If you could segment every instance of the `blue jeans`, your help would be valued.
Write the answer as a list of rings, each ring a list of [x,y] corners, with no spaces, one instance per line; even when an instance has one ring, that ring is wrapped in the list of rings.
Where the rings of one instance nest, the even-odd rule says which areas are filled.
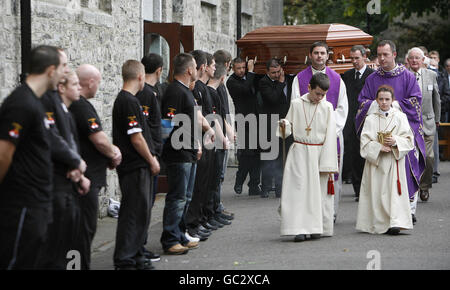
[[[195,181],[197,163],[169,163],[167,166],[168,192],[165,199],[165,206],[163,214],[163,232],[160,240],[164,251],[177,244],[185,244],[189,242],[185,236],[185,216],[191,200]]]

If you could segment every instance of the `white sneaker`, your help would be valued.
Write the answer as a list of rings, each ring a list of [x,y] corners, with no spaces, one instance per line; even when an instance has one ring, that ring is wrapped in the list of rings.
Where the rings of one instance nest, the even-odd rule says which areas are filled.
[[[200,240],[199,238],[195,238],[190,236],[187,231],[185,234],[185,237],[191,242],[197,242],[197,244]]]

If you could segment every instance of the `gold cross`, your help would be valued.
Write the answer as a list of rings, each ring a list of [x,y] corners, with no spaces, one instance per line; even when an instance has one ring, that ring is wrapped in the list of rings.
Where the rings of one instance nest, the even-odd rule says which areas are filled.
[[[309,134],[312,129],[309,127],[308,126],[305,130],[307,131],[307,136],[309,136]]]

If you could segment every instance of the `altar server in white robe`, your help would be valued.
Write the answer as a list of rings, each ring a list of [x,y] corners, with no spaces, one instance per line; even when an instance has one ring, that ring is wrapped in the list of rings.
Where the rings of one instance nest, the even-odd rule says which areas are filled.
[[[393,88],[387,85],[383,85],[378,89],[376,100],[379,106],[374,106],[372,112],[368,112],[361,135],[361,155],[366,161],[361,186],[356,228],[357,230],[374,234],[384,234],[397,235],[400,231],[413,228],[405,168],[405,157],[414,147],[414,137],[406,115],[400,111],[400,106],[395,100]]]
[[[317,41],[311,45],[309,53],[309,58],[311,61],[311,66],[309,66],[295,77],[292,83],[292,87],[291,100],[298,98],[307,93],[308,91],[307,87],[312,76],[313,75],[320,72],[326,74],[330,79],[330,86],[325,99],[332,104],[334,110],[333,114],[336,122],[336,131],[339,142],[338,147],[339,169],[340,174],[335,175],[335,192],[336,190],[334,209],[336,218],[338,213],[340,197],[342,190],[342,173],[343,165],[344,143],[343,130],[345,126],[349,110],[348,101],[345,83],[344,82],[338,73],[326,65],[329,55],[329,46],[324,42]]]
[[[299,242],[306,240],[308,236],[313,239],[333,235],[334,195],[328,193],[328,179],[333,184],[333,173],[338,172],[336,124],[332,104],[324,98],[329,87],[330,83],[328,76],[322,73],[317,73],[312,77],[308,87],[309,92],[301,97],[293,100],[286,118],[280,121],[278,136],[283,136],[282,132],[285,128],[284,138],[293,134],[294,142],[289,151],[286,162],[284,171],[281,202],[281,236],[295,236],[294,241]]]

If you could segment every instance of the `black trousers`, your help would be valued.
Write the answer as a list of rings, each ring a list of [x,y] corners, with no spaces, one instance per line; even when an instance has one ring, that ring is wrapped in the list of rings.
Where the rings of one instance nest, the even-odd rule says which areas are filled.
[[[2,205],[5,208],[0,208],[0,270],[8,269],[13,270],[39,269],[39,260],[42,256],[46,240],[49,221],[51,220],[51,205],[41,208],[36,208],[18,207]]]
[[[91,250],[92,242],[96,232],[97,227],[98,213],[98,196],[102,187],[103,186],[92,184],[90,190],[88,194],[84,196],[79,196],[78,200],[80,209],[79,230],[77,237],[74,242],[75,242],[74,248],[80,252],[81,262],[81,270],[89,270],[91,261]]]
[[[236,174],[236,178],[235,183],[237,185],[242,186],[248,174],[250,177],[248,184],[249,192],[255,191],[257,192],[261,180],[260,157],[259,153],[255,150],[247,149],[239,149],[237,152],[237,157],[239,165],[238,166],[238,170]]]
[[[350,176],[352,180],[352,184],[355,194],[355,196],[359,197],[361,182],[365,163],[365,159],[361,157],[360,152],[360,141],[355,133],[351,133],[346,137],[345,149],[347,157],[348,167],[351,175]],[[344,160],[346,157],[344,154]]]
[[[119,180],[122,196],[116,235],[116,244],[114,254],[114,263],[116,267],[136,266],[138,264],[143,262],[144,258],[143,247],[146,241],[148,228],[150,223],[152,198],[151,197],[151,184],[153,181],[148,168],[140,168],[123,175],[119,175]]]
[[[210,180],[217,177],[215,165],[215,151],[202,148],[202,157],[197,163],[197,169],[193,195],[185,219],[187,229],[188,228],[194,228],[207,221],[208,217],[205,211],[205,208],[208,203],[208,201],[214,198],[213,191],[209,189],[208,185],[213,182]]]
[[[213,168],[211,171],[212,175],[209,180],[208,186],[208,190],[207,199],[204,209],[205,216],[209,219],[209,218],[213,217],[218,213],[217,210],[220,204],[221,198],[220,194],[221,178],[225,156],[225,150],[217,149],[214,153],[214,160],[212,164]]]
[[[73,188],[69,187],[67,188],[56,188],[53,194],[53,220],[49,225],[47,239],[44,252],[40,262],[40,268],[58,270],[65,270],[69,261],[66,257],[68,252],[74,249],[74,242],[78,237],[80,218],[78,198]]]

